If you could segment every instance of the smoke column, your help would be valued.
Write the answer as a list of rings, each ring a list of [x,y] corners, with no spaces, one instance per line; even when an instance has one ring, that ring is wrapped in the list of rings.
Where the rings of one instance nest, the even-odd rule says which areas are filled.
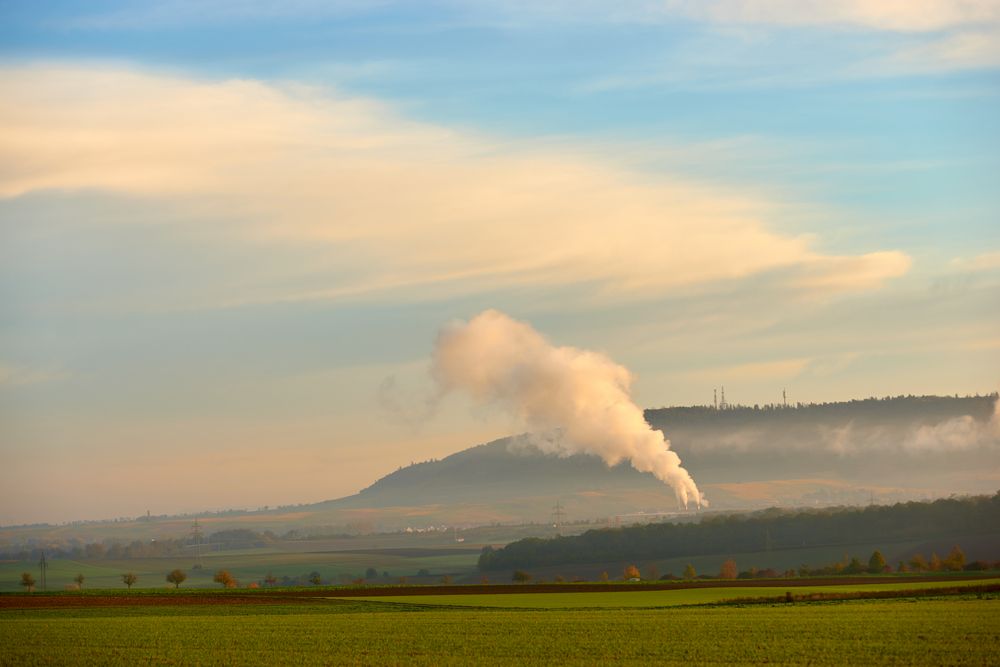
[[[565,456],[580,453],[600,456],[610,467],[627,458],[636,470],[650,473],[671,487],[685,508],[691,500],[699,506],[707,503],[661,431],[654,430],[646,423],[642,411],[630,398],[631,375],[628,370],[600,354],[569,347],[554,347],[528,324],[514,320],[499,311],[486,310],[467,323],[459,322],[445,327],[438,336],[433,361],[433,372],[443,391],[463,390],[480,402],[500,404],[514,411],[532,432],[543,434],[536,444],[544,450]]]

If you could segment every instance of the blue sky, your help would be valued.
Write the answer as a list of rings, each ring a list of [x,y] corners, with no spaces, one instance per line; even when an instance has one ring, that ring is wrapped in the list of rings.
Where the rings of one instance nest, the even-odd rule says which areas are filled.
[[[530,322],[554,343],[600,350],[635,373],[634,395],[643,406],[707,403],[720,384],[734,401],[821,400],[904,393],[984,393],[997,389],[1000,366],[1000,104],[1000,3],[807,2],[731,0],[604,3],[384,2],[177,2],[0,2],[0,166],[0,439],[6,460],[1,522],[156,512],[311,501],[347,494],[404,463],[443,455],[519,428],[518,420],[451,399],[426,424],[401,424],[379,406],[379,385],[393,377],[405,400],[420,401],[433,337],[443,324],[493,307]],[[289,474],[265,489],[208,481],[219,464],[245,480],[277,459],[284,461]],[[30,472],[49,469],[58,495],[33,489]],[[171,479],[182,473],[194,489],[179,498]]]

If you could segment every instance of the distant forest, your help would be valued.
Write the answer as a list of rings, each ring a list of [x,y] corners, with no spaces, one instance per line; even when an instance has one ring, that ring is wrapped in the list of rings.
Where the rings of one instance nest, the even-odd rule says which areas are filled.
[[[826,403],[778,403],[759,405],[724,404],[720,406],[695,406],[649,409],[645,411],[646,420],[655,427],[666,425],[676,426],[743,425],[762,420],[779,420],[791,422],[807,421],[811,422],[840,421],[846,419],[863,420],[867,417],[878,421],[933,422],[952,418],[958,415],[969,415],[978,420],[986,421],[992,416],[999,395],[995,392],[984,396],[902,396],[860,399]]]
[[[523,539],[498,549],[486,546],[479,559],[479,569],[484,571],[629,560],[636,561],[676,557],[764,551],[788,548],[821,547],[869,542],[894,542],[942,538],[947,536],[993,533],[1000,531],[1000,495],[944,499],[927,503],[911,502],[892,505],[803,511],[773,509],[748,515],[707,516],[700,523],[664,523],[592,530],[577,536]]]

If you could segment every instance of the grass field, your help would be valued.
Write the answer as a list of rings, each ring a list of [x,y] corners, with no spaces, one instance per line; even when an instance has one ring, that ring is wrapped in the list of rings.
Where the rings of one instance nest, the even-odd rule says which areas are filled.
[[[693,588],[677,590],[643,590],[606,592],[602,591],[582,592],[509,593],[501,595],[477,595],[473,594],[449,595],[388,596],[352,598],[361,600],[442,606],[545,609],[594,608],[637,608],[708,604],[740,598],[773,597],[784,595],[784,589],[773,587],[720,587],[716,588]],[[807,595],[813,593],[847,593],[865,591],[896,591],[978,585],[985,582],[997,583],[993,580],[981,580],[930,582],[911,581],[898,583],[878,584],[806,586],[788,587],[797,595]]]
[[[666,609],[513,611],[452,608],[414,608],[360,601],[267,607],[142,607],[131,609],[36,610],[0,612],[0,663],[7,665],[88,664],[130,665],[135,664],[404,664],[427,665],[466,664],[741,664],[767,662],[777,664],[885,664],[984,665],[1000,663],[1000,599],[952,599],[873,601],[750,607],[681,607]]]

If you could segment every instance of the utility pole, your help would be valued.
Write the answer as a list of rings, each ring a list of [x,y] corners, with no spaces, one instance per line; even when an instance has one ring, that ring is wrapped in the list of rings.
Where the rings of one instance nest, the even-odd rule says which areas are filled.
[[[39,562],[40,572],[40,584],[42,591],[46,590],[47,584],[47,572],[48,564],[43,551]]]
[[[787,398],[786,391],[784,388],[782,393],[783,399],[783,407],[787,409]]]

